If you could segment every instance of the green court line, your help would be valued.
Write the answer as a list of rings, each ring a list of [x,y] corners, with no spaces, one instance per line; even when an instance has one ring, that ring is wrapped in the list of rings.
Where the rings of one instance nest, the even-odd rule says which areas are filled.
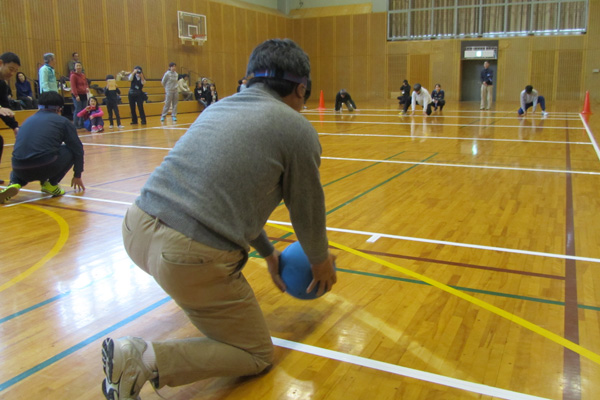
[[[323,187],[325,187],[332,184],[349,177],[362,171],[382,163],[380,162],[376,162],[366,167],[362,168],[343,177],[337,179],[328,183],[323,185]],[[405,151],[398,153],[387,158],[385,158],[385,160],[389,160],[405,152]]]
[[[434,157],[438,154],[437,152],[432,155],[416,163],[410,167],[403,171],[391,177],[371,188],[347,201],[332,209],[326,213],[328,215],[333,212],[349,204],[363,196],[378,188],[396,178],[425,162]]]
[[[342,180],[356,174],[374,166],[381,164],[383,162],[376,162],[368,166],[355,171],[347,175],[322,185],[322,187],[325,187]],[[383,160],[389,160],[405,152],[406,151],[401,152],[386,158]],[[283,201],[277,206],[281,206],[285,204]]]

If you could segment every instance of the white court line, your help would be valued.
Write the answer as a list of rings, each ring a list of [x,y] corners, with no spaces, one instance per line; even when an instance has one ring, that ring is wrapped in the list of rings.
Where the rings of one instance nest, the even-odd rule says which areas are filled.
[[[551,253],[523,250],[497,247],[455,242],[444,241],[429,239],[403,236],[372,232],[364,231],[352,230],[337,228],[327,227],[327,231],[341,232],[373,237],[376,236],[393,239],[445,245],[457,247],[461,247],[502,252],[537,256],[551,258],[576,260],[577,261],[585,261],[597,263],[600,263],[600,259],[596,258],[575,256],[555,253]],[[270,223],[282,225],[292,226],[292,224],[287,222],[268,220]]]
[[[188,130],[189,128],[171,127],[154,127],[152,129],[172,130]]]
[[[504,170],[534,172],[544,172],[557,173],[572,174],[595,175],[600,175],[600,172],[584,171],[561,170],[528,168],[495,166],[483,165],[458,164],[440,163],[431,162],[411,161],[381,160],[352,158],[330,157],[322,156],[321,160],[331,160],[350,161],[382,163],[403,164],[417,164],[425,166],[437,166],[463,168],[478,168],[483,169]]]
[[[437,139],[452,140],[467,140],[476,142],[477,141],[492,141],[528,143],[540,143],[563,144],[591,145],[593,143],[583,142],[550,141],[538,140],[507,139],[481,138],[455,137],[425,136],[415,135],[397,135],[375,134],[365,134],[343,133],[323,133],[319,132],[318,135],[329,136],[342,136],[377,137],[409,138]]]
[[[90,146],[111,147],[126,148],[143,149],[162,150],[166,150],[169,151],[173,148],[153,147],[147,146],[125,145],[106,144],[100,143],[93,143],[81,142],[86,146]]]
[[[382,117],[395,117],[395,115],[375,114],[367,114],[356,111],[357,112],[349,113],[325,112],[308,112],[302,113],[308,115],[316,115],[339,116],[346,116],[350,115],[355,116]],[[549,117],[543,118],[538,118],[526,120],[536,122],[552,120],[563,121],[566,119],[571,121],[578,120],[578,118],[572,117],[567,118],[555,117],[557,118]],[[474,116],[446,115],[433,114],[427,117],[428,118],[477,118]],[[518,120],[518,116],[511,117],[491,116],[489,117],[484,117],[482,118],[505,119]],[[426,116],[420,115],[411,115],[414,117],[424,117]]]
[[[370,359],[363,357],[340,352],[300,343],[274,337],[271,337],[274,345],[281,347],[351,364],[420,380],[467,391],[504,399],[513,400],[546,400],[548,399],[494,387],[453,378],[383,362]]]
[[[412,122],[385,122],[375,121],[371,122],[365,121],[327,121],[309,120],[309,122],[316,123],[335,123],[360,124],[383,125],[412,125]],[[451,124],[431,123],[427,123],[426,126],[455,126],[469,128],[473,127],[496,128],[523,128],[523,126],[517,125],[490,125],[468,124]],[[584,127],[559,127],[546,126],[542,127],[537,127],[534,129],[555,129],[578,130],[584,130]]]
[[[564,255],[566,254],[549,253],[523,250],[479,245],[466,243],[452,242],[421,238],[403,236],[364,231],[352,230],[338,228],[326,227],[328,231],[348,233],[372,237],[376,236],[380,237],[402,240],[446,245],[451,246],[478,249],[537,256],[562,259],[569,259],[579,261],[584,261],[600,263],[600,259],[587,257]],[[63,197],[93,201],[125,205],[130,205],[134,203],[127,202],[111,200],[75,195],[64,195]],[[281,225],[292,226],[291,222],[268,220],[267,222]],[[37,192],[32,190],[21,189],[22,191]],[[47,197],[42,197],[34,200],[41,200]]]
[[[593,135],[589,126],[585,120],[582,114],[580,114],[580,118],[583,124],[592,144],[593,144],[594,148],[599,159],[600,161],[600,150],[596,141]]]
[[[428,162],[407,161],[391,160],[381,160],[367,159],[351,158],[333,157],[321,156],[322,160],[354,161],[365,162],[399,164],[413,164],[418,163],[419,165],[445,167],[466,168],[475,168],[497,170],[524,171],[527,172],[539,172],[560,173],[569,174],[592,175],[600,175],[600,172],[588,171],[559,170],[551,169],[522,168],[520,167],[507,167],[488,165],[456,164]],[[93,143],[94,144],[85,143],[85,145],[127,148],[159,150],[170,150],[173,148],[167,148],[149,147],[130,145],[116,145]]]
[[[451,109],[453,110],[446,110],[450,112],[463,113],[476,113],[480,114],[491,113],[513,113],[513,110],[506,110],[502,111],[502,110],[497,111],[485,110],[459,110]],[[391,108],[383,109],[370,109],[360,108],[356,111],[377,111],[394,112],[398,113],[399,109],[389,109]],[[577,112],[557,112],[555,113],[551,113],[551,115],[572,115],[576,116],[580,114]],[[304,111],[321,112],[316,108],[312,108],[311,109],[307,109]],[[323,111],[334,111],[334,109],[327,108]]]

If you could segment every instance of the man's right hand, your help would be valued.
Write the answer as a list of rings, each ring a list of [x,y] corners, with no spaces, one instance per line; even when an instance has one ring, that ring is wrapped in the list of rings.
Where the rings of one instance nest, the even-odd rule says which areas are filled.
[[[335,266],[336,255],[329,254],[326,260],[318,264],[310,265],[313,273],[313,279],[307,289],[307,293],[311,292],[318,283],[317,297],[331,290],[332,287],[337,281]]]
[[[11,109],[2,107],[0,107],[0,115],[8,117],[14,117],[14,113]]]

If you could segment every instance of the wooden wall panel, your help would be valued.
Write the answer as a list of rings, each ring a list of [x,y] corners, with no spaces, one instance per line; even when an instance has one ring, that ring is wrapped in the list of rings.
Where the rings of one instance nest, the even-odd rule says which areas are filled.
[[[369,54],[369,30],[370,18],[368,14],[361,14],[352,16],[353,38],[353,54],[358,55],[365,55]]]
[[[576,49],[574,50],[560,50],[558,53],[558,79],[555,94],[557,99],[564,100],[576,100],[581,98],[581,93],[585,91],[581,87],[581,82],[583,66],[583,51]],[[539,93],[547,98],[551,98],[549,93],[538,90]]]
[[[210,2],[209,13],[207,16],[207,21],[210,20],[210,24],[207,23],[208,37],[210,37],[209,41],[204,46],[208,45],[208,50],[211,52],[221,52],[223,48],[223,17],[223,4],[220,3]]]
[[[367,85],[369,74],[369,63],[364,56],[355,54],[352,58],[352,84],[351,86],[353,91],[350,92],[354,100],[359,101],[359,100],[366,101],[368,98],[368,94],[365,88],[366,83]],[[357,105],[360,109],[361,106],[358,103]]]
[[[554,71],[556,54],[554,50],[535,50],[532,52],[531,71],[530,84],[534,86],[538,91],[540,93],[545,93],[548,99],[554,99]],[[525,88],[523,87],[518,90],[519,92]]]
[[[112,45],[122,46],[128,42],[128,33],[126,30],[126,14],[124,11],[124,0],[105,0],[106,4],[106,10],[108,29],[108,36],[104,38],[106,42]]]
[[[496,96],[497,101],[509,100],[510,101],[518,101],[519,95],[526,85],[530,84],[530,77],[531,59],[529,38],[516,38],[512,39],[504,39],[499,41],[499,53],[498,66]]]
[[[366,93],[369,100],[380,100],[385,99],[386,95],[387,69],[386,71],[386,55],[371,55],[369,58],[369,67],[367,85]]]
[[[341,56],[335,58],[336,65],[334,67],[334,87],[333,94],[337,93],[340,89],[345,88],[355,100],[360,97],[360,93],[363,89],[362,85],[356,84],[353,80],[353,74],[354,70],[353,61],[353,57],[351,56]]]
[[[302,32],[303,38],[303,42],[302,47],[308,54],[312,60],[315,60],[318,55],[318,50],[319,42],[320,38],[318,29],[319,27],[318,18],[310,18],[308,19],[302,20],[303,24],[303,28]]]
[[[409,58],[409,64],[410,80],[411,86],[414,86],[414,84],[419,83],[425,88],[427,88],[431,93],[430,71],[431,73],[430,64],[430,54],[410,54],[408,58]]]
[[[248,53],[249,54],[251,53],[252,49],[254,49],[258,43],[257,16],[255,11],[248,10],[246,16],[246,32],[245,36],[246,40],[246,49],[250,49]]]
[[[267,38],[270,39],[277,38],[279,37],[277,33],[277,19],[278,17],[274,15],[265,15],[267,22]]]
[[[368,37],[370,41],[369,48],[370,54],[383,55],[385,54],[386,50],[387,37],[386,32],[387,19],[386,18],[386,13],[377,13],[369,15],[370,19],[370,28],[368,32]]]
[[[336,47],[334,33],[334,17],[325,17],[319,19],[318,27],[319,31],[319,56],[324,57],[336,56],[335,47]]]
[[[391,92],[399,92],[403,80],[406,79],[410,82],[414,80],[410,80],[408,76],[408,54],[389,54],[387,59],[388,71],[388,80],[387,87],[386,98],[396,98],[390,95]]]
[[[253,48],[260,43],[264,42],[264,41],[269,39],[268,22],[268,16],[265,14],[256,12],[257,23],[256,27],[257,31],[257,40],[252,46]]]
[[[354,37],[355,39],[354,29],[352,24],[353,20],[352,16],[336,16],[335,19],[335,51],[338,56],[351,56],[354,48]]]

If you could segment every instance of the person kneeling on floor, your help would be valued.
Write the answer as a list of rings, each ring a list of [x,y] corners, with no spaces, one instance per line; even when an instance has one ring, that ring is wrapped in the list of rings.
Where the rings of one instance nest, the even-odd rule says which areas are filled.
[[[59,93],[50,91],[42,93],[39,98],[39,111],[27,119],[21,127],[17,136],[12,156],[12,171],[10,177],[10,185],[0,193],[0,203],[4,203],[17,194],[21,188],[30,182],[39,180],[41,184],[41,191],[56,196],[65,195],[65,191],[58,184],[71,168],[75,169],[71,184],[76,190],[85,190],[81,175],[83,171],[84,159],[84,150],[74,125],[67,119],[60,115],[65,102]]]

